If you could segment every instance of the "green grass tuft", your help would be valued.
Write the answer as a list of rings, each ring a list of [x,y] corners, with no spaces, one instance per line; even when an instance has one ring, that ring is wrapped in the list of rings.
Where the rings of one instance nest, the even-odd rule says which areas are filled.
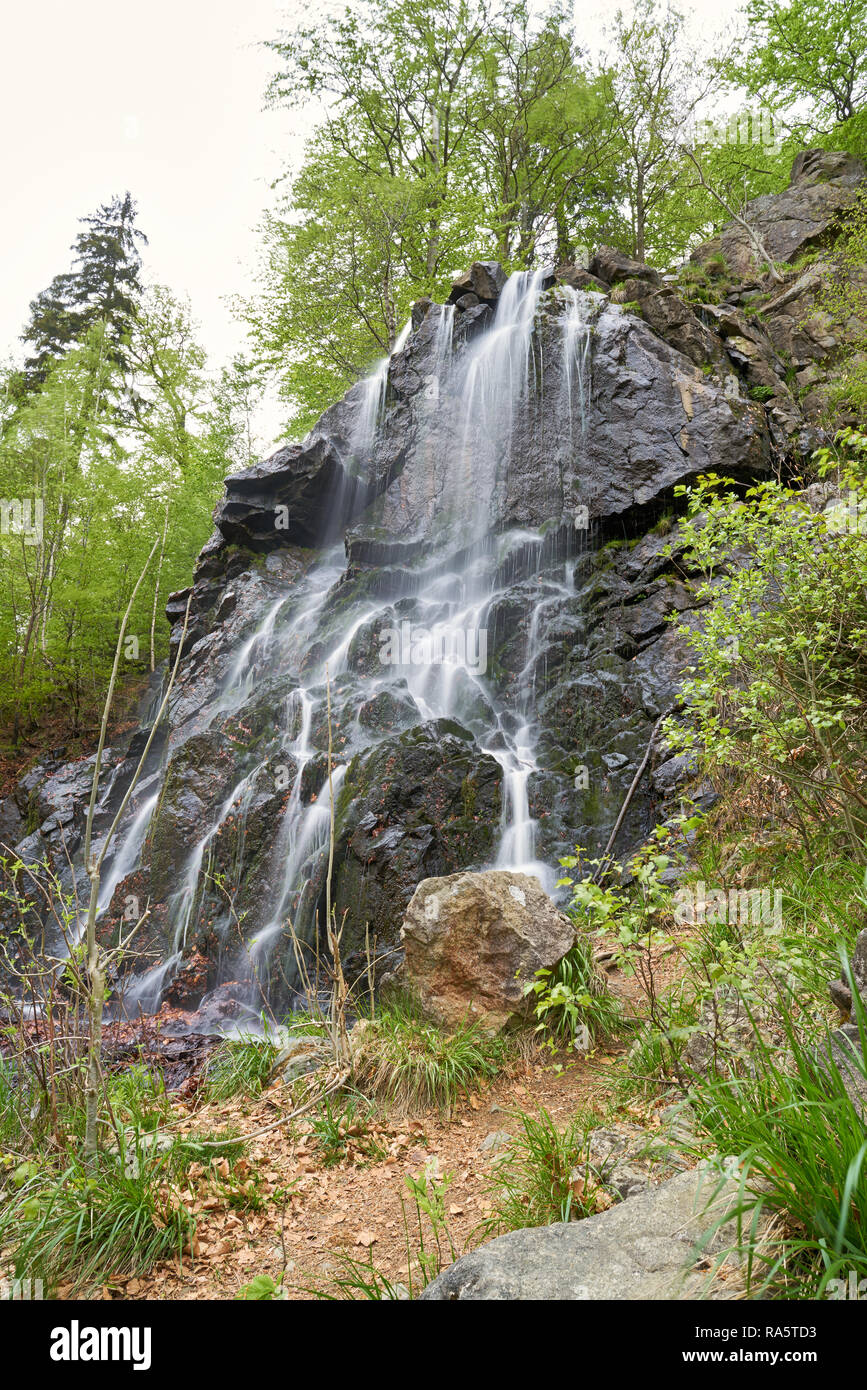
[[[493,1209],[480,1228],[486,1238],[503,1232],[581,1218],[594,1211],[598,1184],[592,1180],[583,1157],[593,1122],[580,1114],[561,1132],[546,1109],[540,1109],[537,1117],[519,1111],[515,1116],[520,1128],[495,1164],[489,1179],[488,1197]]]
[[[828,1037],[815,1044],[805,1042],[796,1030],[788,1007],[784,1007],[787,1046],[782,1053],[757,1039],[749,1075],[699,1085],[690,1097],[698,1120],[718,1151],[741,1159],[741,1192],[731,1215],[738,1217],[746,1241],[750,1290],[753,1296],[813,1299],[828,1295],[830,1281],[855,1274],[857,1280],[867,1277],[867,1133],[863,1116],[847,1091],[841,1071],[827,1057]],[[852,1074],[866,1076],[867,1020],[862,1009],[860,1023],[861,1058],[852,1050]],[[762,1231],[770,1217],[775,1218],[769,1235]]]
[[[445,1032],[427,1019],[413,1002],[405,1000],[384,1007],[374,1019],[364,1024],[364,1032],[356,1053],[356,1080],[359,1087],[369,1097],[384,1100],[404,1113],[436,1108],[447,1114],[451,1113],[459,1095],[467,1093],[498,1074],[510,1059],[510,1046],[506,1038],[489,1036],[474,1024],[464,1024],[451,1033]]]
[[[0,1208],[0,1249],[18,1277],[42,1277],[49,1291],[67,1280],[77,1293],[118,1277],[145,1274],[157,1261],[182,1251],[194,1231],[194,1221],[171,1187],[172,1155],[137,1145],[103,1154],[91,1168],[77,1157],[62,1170],[38,1161],[28,1164],[20,1184],[11,1175]]]
[[[209,1057],[205,1071],[205,1093],[209,1101],[225,1100],[239,1094],[257,1096],[266,1085],[280,1051],[280,1043],[272,1038],[251,1035],[223,1040]]]

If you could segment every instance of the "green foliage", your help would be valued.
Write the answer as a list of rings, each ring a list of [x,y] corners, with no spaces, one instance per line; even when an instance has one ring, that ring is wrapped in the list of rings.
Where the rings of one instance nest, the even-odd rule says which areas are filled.
[[[659,8],[654,0],[639,0],[631,12],[617,11],[611,36],[612,60],[601,76],[606,104],[610,112],[620,186],[629,210],[630,228],[629,252],[642,261],[652,253],[667,260],[683,242],[683,232],[677,230],[677,222],[684,212],[684,200],[673,195],[674,188],[684,184],[685,165],[680,147],[682,122],[694,105],[691,64],[683,48],[683,18],[677,11]]]
[[[439,1178],[428,1170],[419,1175],[406,1175],[404,1181],[412,1201],[415,1213],[415,1261],[418,1267],[422,1289],[435,1279],[444,1266],[446,1252],[450,1263],[459,1257],[449,1231],[445,1205],[446,1197],[452,1181],[452,1175],[447,1173]],[[410,1297],[414,1296],[415,1288],[410,1228],[405,1201],[401,1200],[406,1238]]]
[[[136,1143],[102,1155],[96,1166],[87,1166],[76,1157],[61,1171],[46,1160],[31,1165],[23,1183],[9,1183],[0,1208],[0,1247],[14,1268],[15,1276],[42,1277],[50,1290],[62,1281],[71,1283],[74,1291],[84,1291],[115,1276],[143,1274],[162,1258],[183,1252],[194,1230],[194,1220],[170,1185],[173,1157]]]
[[[616,1032],[620,1016],[619,1003],[610,995],[605,981],[594,961],[592,941],[579,930],[575,944],[554,968],[537,971],[533,981],[525,987],[525,993],[532,996],[533,1011],[537,1021],[536,1031],[546,1035],[552,1048],[558,1043],[587,1050],[600,1038],[608,1037]]]
[[[375,1266],[372,1256],[365,1262],[343,1255],[338,1257],[340,1272],[327,1288],[316,1288],[309,1290],[316,1299],[323,1301],[398,1301],[405,1293]]]
[[[0,494],[17,508],[0,526],[0,721],[11,724],[14,741],[61,705],[73,738],[89,730],[100,707],[115,651],[118,621],[155,542],[157,547],[131,612],[120,672],[133,682],[166,654],[169,634],[159,609],[170,591],[188,584],[193,563],[211,528],[211,511],[243,426],[241,402],[230,398],[225,379],[214,393],[204,375],[204,354],[193,339],[188,308],[158,286],[141,298],[124,340],[122,365],[117,360],[110,321],[97,319],[80,340],[68,344],[35,389],[9,411],[0,427]]]
[[[487,1198],[492,1210],[480,1229],[487,1237],[507,1231],[582,1218],[595,1210],[598,1185],[592,1180],[584,1158],[589,1131],[593,1126],[589,1119],[579,1114],[562,1132],[547,1111],[541,1108],[537,1117],[518,1111],[514,1117],[520,1128],[497,1159],[488,1181]]]
[[[215,1156],[226,1159],[231,1166],[245,1153],[246,1142],[234,1126],[227,1126],[212,1132],[192,1132],[174,1142],[172,1149],[172,1167],[180,1176],[191,1163],[198,1162],[206,1166],[211,1163]]]
[[[697,1117],[719,1152],[740,1158],[740,1191],[733,1207],[749,1256],[747,1271],[752,1296],[777,1298],[816,1298],[829,1296],[831,1279],[846,1280],[851,1269],[859,1280],[867,1275],[867,1146],[862,1115],[847,1091],[843,1075],[827,1054],[827,1037],[817,1045],[805,1042],[792,1020],[791,1007],[782,1004],[787,1043],[783,1052],[757,1041],[749,1074],[694,1089],[691,1098]],[[854,1048],[846,1069],[864,1085],[867,1025],[862,1008],[860,1023],[860,1057]],[[772,1214],[779,1218],[775,1235],[763,1235],[762,1222]]]
[[[463,1024],[451,1033],[444,1032],[428,1020],[411,1000],[391,1003],[366,1024],[356,1054],[356,1078],[359,1088],[370,1097],[383,1099],[403,1111],[416,1111],[436,1107],[448,1114],[453,1109],[459,1094],[475,1089],[480,1083],[493,1077],[508,1063],[509,1045],[503,1038],[489,1036],[472,1023]]]
[[[681,254],[698,229],[719,224],[719,209],[692,183],[676,141],[693,77],[678,17],[646,0],[634,21],[616,21],[613,61],[592,66],[579,45],[571,12],[556,0],[539,12],[521,0],[503,0],[492,10],[472,0],[455,5],[449,0],[357,0],[350,7],[315,23],[302,22],[269,44],[278,66],[268,92],[272,104],[294,107],[317,96],[327,101],[327,114],[308,143],[301,167],[291,172],[285,204],[264,223],[260,295],[244,307],[259,357],[276,371],[297,434],[306,429],[322,409],[392,347],[414,299],[447,291],[452,276],[474,259],[494,257],[510,269],[548,258],[569,261],[599,241],[666,257]]]
[[[209,1056],[205,1071],[205,1088],[208,1099],[212,1101],[224,1100],[238,1094],[257,1096],[268,1082],[280,1051],[279,1041],[269,1036],[249,1035],[223,1040]]]
[[[147,237],[135,226],[136,204],[128,192],[81,220],[85,228],[73,242],[74,269],[55,277],[48,288],[40,293],[30,306],[31,316],[22,338],[32,352],[25,364],[24,378],[28,390],[37,390],[44,382],[53,364],[100,322],[104,326],[107,352],[115,366],[126,366],[125,346],[137,313],[141,292],[139,243],[147,244]]]
[[[339,1165],[347,1156],[351,1147],[372,1157],[382,1156],[383,1150],[369,1132],[368,1121],[372,1104],[362,1098],[350,1098],[341,1105],[332,1105],[331,1098],[326,1098],[320,1110],[313,1115],[311,1122],[317,1145],[324,1167]]]
[[[129,1065],[121,1071],[111,1074],[107,1079],[108,1102],[118,1122],[131,1125],[137,1133],[143,1133],[157,1129],[167,1119],[170,1104],[162,1076],[141,1063]]]
[[[285,1301],[288,1297],[288,1293],[284,1287],[281,1278],[276,1281],[269,1275],[259,1275],[240,1289],[235,1298],[242,1301]]]
[[[847,213],[834,246],[832,269],[823,286],[822,307],[835,318],[845,323],[850,330],[853,323],[861,321],[861,331],[855,334],[836,370],[830,398],[834,404],[855,411],[862,426],[867,422],[867,274],[867,192],[863,188],[858,192],[853,206]]]
[[[867,17],[866,0],[748,0],[744,14],[746,22],[744,34],[725,62],[725,71],[730,80],[767,104],[786,121],[801,145],[824,137],[831,148],[840,148],[841,135],[848,135],[850,149],[864,131],[854,123],[862,115],[867,92],[867,62],[864,39]]]
[[[561,884],[572,888],[571,910],[577,917],[615,943],[614,958],[625,976],[638,980],[647,1006],[647,1020],[632,1052],[635,1060],[648,1055],[654,1072],[679,1074],[679,1058],[688,1033],[681,1025],[684,1006],[682,983],[660,989],[655,962],[660,952],[671,947],[672,893],[661,877],[671,865],[685,863],[681,842],[700,822],[700,818],[683,814],[656,828],[646,844],[628,863],[629,885],[612,881],[623,877],[623,867],[615,862],[583,861],[581,851],[560,861],[564,867],[581,869],[581,877],[561,879]]]
[[[681,628],[699,661],[683,689],[688,722],[667,721],[667,737],[674,748],[694,748],[710,770],[725,778],[727,769],[737,768],[739,779],[749,780],[781,823],[793,827],[810,851],[814,826],[831,820],[857,855],[867,831],[867,802],[863,789],[867,732],[865,717],[867,606],[863,578],[867,564],[867,538],[858,525],[848,527],[845,514],[820,515],[811,511],[802,497],[772,481],[750,488],[742,499],[713,474],[688,491],[689,515],[680,532],[688,547],[687,564],[701,575],[696,597],[706,602],[699,629]],[[864,498],[863,484],[856,484],[867,441],[850,433],[845,445],[856,500]]]

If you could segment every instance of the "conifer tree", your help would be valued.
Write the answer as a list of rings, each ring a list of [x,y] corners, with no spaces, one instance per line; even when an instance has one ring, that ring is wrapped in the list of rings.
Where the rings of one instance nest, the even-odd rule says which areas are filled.
[[[139,245],[148,241],[135,224],[136,204],[129,192],[100,206],[93,215],[81,219],[83,228],[71,247],[74,259],[71,270],[58,274],[30,305],[30,320],[22,337],[31,350],[25,362],[24,379],[26,390],[37,389],[45,380],[51,367],[100,320],[105,326],[105,344],[113,362],[123,369],[126,363],[124,347],[141,293]]]

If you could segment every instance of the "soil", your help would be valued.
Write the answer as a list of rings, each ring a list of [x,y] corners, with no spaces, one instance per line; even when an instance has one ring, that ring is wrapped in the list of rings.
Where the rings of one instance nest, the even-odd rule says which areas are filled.
[[[423,1281],[417,1259],[416,1209],[405,1180],[426,1174],[447,1185],[445,1199],[448,1233],[440,1242],[442,1264],[488,1237],[481,1226],[492,1207],[487,1184],[502,1135],[518,1133],[518,1111],[534,1115],[544,1108],[562,1130],[580,1113],[652,1127],[659,1124],[653,1109],[668,1103],[668,1095],[651,1103],[621,1101],[619,1083],[625,1073],[629,1036],[586,1056],[532,1046],[527,1056],[482,1089],[461,1098],[450,1117],[433,1111],[409,1118],[381,1109],[348,1133],[345,1154],[331,1167],[306,1116],[261,1135],[292,1103],[282,1082],[274,1085],[257,1098],[207,1104],[197,1103],[192,1076],[174,1106],[171,1127],[200,1135],[230,1132],[251,1136],[240,1161],[219,1160],[190,1168],[190,1181],[178,1196],[196,1215],[196,1231],[191,1250],[154,1268],[147,1276],[111,1281],[101,1289],[103,1299],[233,1299],[257,1275],[281,1279],[289,1300],[347,1296],[334,1281],[346,1277],[350,1261],[372,1266],[391,1282],[417,1291]],[[638,1012],[639,992],[635,982],[610,969],[609,981],[629,1012]],[[656,964],[676,970],[676,954]],[[251,1183],[253,1204],[238,1190]],[[413,1267],[407,1266],[407,1221]],[[425,1240],[430,1249],[430,1229],[425,1222]]]

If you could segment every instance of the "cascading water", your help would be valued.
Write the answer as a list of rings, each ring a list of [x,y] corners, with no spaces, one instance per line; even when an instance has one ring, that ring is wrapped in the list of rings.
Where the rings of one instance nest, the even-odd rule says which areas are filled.
[[[271,889],[245,928],[242,946],[228,918],[216,911],[222,946],[219,978],[249,981],[246,1007],[255,1013],[258,998],[267,993],[272,957],[291,929],[301,943],[311,941],[321,911],[332,796],[338,801],[353,751],[376,742],[377,734],[361,722],[359,688],[367,708],[380,696],[398,698],[416,711],[417,721],[447,720],[467,729],[502,770],[502,818],[493,863],[536,875],[551,889],[554,875],[537,857],[531,784],[537,772],[536,670],[543,653],[541,622],[574,594],[570,566],[553,557],[540,530],[496,523],[504,510],[518,417],[540,416],[546,369],[536,321],[549,271],[514,273],[506,282],[491,326],[471,341],[454,343],[454,307],[431,305],[426,369],[415,409],[414,444],[429,473],[428,519],[431,541],[411,568],[391,573],[385,591],[342,606],[346,569],[341,545],[327,552],[292,585],[272,594],[256,627],[240,642],[215,706],[219,720],[237,716],[264,688],[269,694],[274,733],[260,757],[254,753],[187,857],[179,885],[168,903],[172,931],[169,957],[132,981],[124,997],[127,1008],[157,1009],[196,930],[227,827],[236,830],[263,789],[276,786],[284,805],[258,871]],[[570,421],[570,449],[580,447],[588,385],[590,332],[581,295],[559,289],[545,303],[560,325],[559,400]],[[514,574],[535,587],[521,662],[509,700],[496,692],[490,677],[489,639]],[[347,463],[351,468],[376,450],[380,431],[387,428],[390,358],[362,382]],[[155,797],[136,814],[118,850],[106,902],[139,855]],[[329,784],[325,716],[329,686],[338,739]],[[230,878],[240,884],[244,845],[239,839]],[[408,324],[395,347],[395,356],[413,344]],[[364,642],[376,659],[359,666]],[[411,607],[411,619],[401,617],[401,605]]]
[[[157,792],[148,798],[134,815],[118,851],[111,862],[109,870],[101,884],[96,915],[101,916],[109,906],[117,887],[136,867],[152,816],[159,798]]]
[[[381,420],[385,404],[390,360],[402,351],[411,333],[412,327],[411,319],[404,326],[397,338],[391,355],[381,359],[373,370],[361,383],[361,407],[358,413],[357,423],[350,442],[351,456],[364,458],[371,447]]]

